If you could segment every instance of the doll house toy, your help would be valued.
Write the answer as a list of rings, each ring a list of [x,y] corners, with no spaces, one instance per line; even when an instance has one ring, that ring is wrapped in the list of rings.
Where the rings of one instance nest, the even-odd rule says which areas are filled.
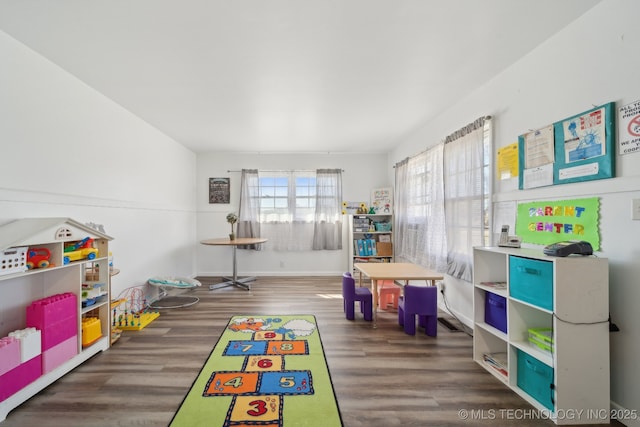
[[[0,375],[0,421],[4,420],[9,412],[93,356],[108,349],[110,345],[111,326],[109,256],[109,242],[112,238],[104,233],[70,218],[23,218],[0,225],[0,253],[10,256],[11,265],[1,271],[0,278],[0,338],[7,336],[13,331],[34,328],[40,332],[40,353],[33,357],[21,357],[17,366],[7,366],[8,370]],[[93,305],[82,307],[81,300],[83,290],[92,293]],[[35,267],[28,270],[26,265],[29,249],[33,252],[31,257]],[[91,270],[98,273],[88,281],[85,274]],[[49,262],[57,268],[44,268],[44,260]],[[5,357],[0,353],[0,364],[4,363]],[[11,351],[11,346],[6,345],[4,351]],[[88,285],[89,289],[83,289],[83,284]],[[69,262],[65,262],[65,257],[69,257]]]

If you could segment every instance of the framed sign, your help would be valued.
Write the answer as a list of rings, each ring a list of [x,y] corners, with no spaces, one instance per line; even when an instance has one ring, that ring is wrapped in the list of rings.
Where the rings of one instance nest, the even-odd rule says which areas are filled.
[[[230,204],[230,178],[209,178],[209,204]]]

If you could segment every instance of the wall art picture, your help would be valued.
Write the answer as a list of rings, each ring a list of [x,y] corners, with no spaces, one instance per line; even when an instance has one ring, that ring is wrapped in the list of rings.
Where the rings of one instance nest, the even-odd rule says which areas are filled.
[[[209,178],[209,204],[230,204],[230,178]]]

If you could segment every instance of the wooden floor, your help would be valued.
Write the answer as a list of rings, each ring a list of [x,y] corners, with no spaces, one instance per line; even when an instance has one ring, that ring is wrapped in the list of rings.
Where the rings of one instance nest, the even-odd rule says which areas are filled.
[[[210,292],[206,286],[189,293],[200,297],[200,302],[188,308],[161,310],[161,316],[141,331],[127,332],[108,351],[100,353],[10,413],[0,427],[49,426],[109,427],[118,426],[167,426],[231,316],[242,315],[312,314],[316,316],[344,425],[348,427],[403,426],[554,426],[550,420],[530,419],[534,413],[531,406],[472,361],[472,338],[464,332],[452,332],[439,323],[437,338],[427,337],[420,328],[415,336],[407,336],[398,325],[396,312],[379,312],[379,329],[374,329],[357,313],[355,321],[347,321],[343,315],[340,278],[286,278],[264,277],[253,283],[251,292],[231,287]],[[201,278],[206,285],[213,282]]]

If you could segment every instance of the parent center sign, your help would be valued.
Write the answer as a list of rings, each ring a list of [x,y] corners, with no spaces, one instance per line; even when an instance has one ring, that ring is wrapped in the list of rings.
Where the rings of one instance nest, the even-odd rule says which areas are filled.
[[[599,198],[594,198],[551,201],[542,201],[518,204],[516,227],[516,232],[525,242],[544,245],[569,240],[580,240],[589,241],[595,250],[599,250]]]

